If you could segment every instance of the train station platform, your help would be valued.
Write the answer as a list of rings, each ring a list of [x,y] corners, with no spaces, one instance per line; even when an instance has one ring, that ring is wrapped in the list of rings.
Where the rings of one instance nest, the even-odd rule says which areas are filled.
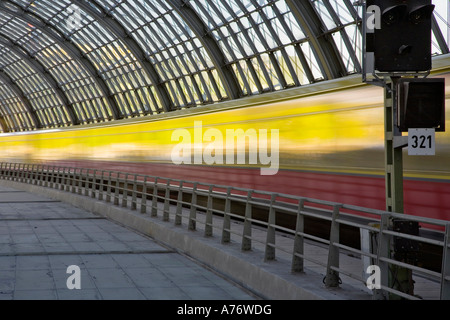
[[[153,300],[166,299],[180,300],[215,299],[221,300],[242,299],[258,299],[257,296],[205,267],[198,262],[146,236],[106,219],[57,200],[6,187],[0,187],[0,300],[73,300],[139,300],[146,299]],[[76,283],[74,271],[67,269],[71,266],[78,266],[80,271],[80,289],[73,288]]]
[[[289,258],[279,253],[274,261],[263,262],[259,254],[262,249],[255,246],[250,253],[243,253],[231,245],[224,245],[198,234],[126,208],[119,207],[94,199],[57,190],[2,180],[0,186],[0,299],[38,299],[42,300],[93,299],[204,300],[257,300],[261,299],[292,300],[372,300],[372,292],[352,278],[341,275],[342,284],[337,288],[326,288],[323,281],[326,270],[310,262],[305,265],[306,273],[292,274],[287,267]],[[439,299],[439,284],[424,277],[414,277],[416,293],[420,299]],[[345,252],[340,252],[340,266],[353,268],[355,273],[363,272],[362,259]],[[327,247],[316,244],[305,243],[305,254],[326,262],[328,258]],[[80,268],[81,289],[69,289],[69,279],[72,275],[68,269],[72,265]],[[254,228],[253,237],[265,237],[265,231]],[[248,281],[236,278],[236,272],[241,273]],[[279,245],[283,246],[283,236],[276,240]],[[163,204],[158,204],[161,212],[166,209]],[[224,271],[223,267],[242,270]],[[215,224],[224,223],[215,217]],[[261,285],[255,288],[255,279]]]

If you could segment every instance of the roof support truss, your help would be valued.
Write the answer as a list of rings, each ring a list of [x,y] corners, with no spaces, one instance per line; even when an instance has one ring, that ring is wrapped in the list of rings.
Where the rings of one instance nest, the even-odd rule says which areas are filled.
[[[38,129],[42,128],[42,125],[32,105],[25,95],[21,88],[15,83],[14,82],[8,74],[2,70],[0,70],[0,77],[4,83],[8,85],[11,89],[21,101],[24,106],[29,114],[30,117],[34,127],[30,129]],[[4,131],[10,131],[8,130],[10,129],[6,130]]]
[[[347,73],[341,59],[338,55],[338,51],[331,35],[326,33],[325,34],[326,29],[314,8],[313,4],[308,0],[285,0],[291,9],[293,14],[297,19],[310,42],[313,49],[316,54],[318,61],[326,80],[330,80],[344,76]]]
[[[226,64],[226,59],[215,39],[208,33],[207,29],[202,20],[189,4],[182,0],[168,0],[169,4],[173,7],[195,34],[202,43],[210,56],[223,83],[226,93],[230,99],[236,99],[242,96],[241,90],[235,76],[230,66]]]
[[[26,49],[16,43],[13,43],[11,39],[7,35],[1,34],[12,43],[8,45],[1,43],[18,56],[29,64],[42,78],[46,80],[57,96],[62,103],[68,114],[73,125],[77,125],[80,123],[75,112],[66,95],[60,87],[55,79],[48,70],[46,70],[42,64],[35,58],[26,53]],[[20,48],[21,50],[16,49]]]
[[[38,16],[32,12],[18,7],[16,11],[3,6],[0,6],[0,11],[4,11],[13,16],[32,24],[48,37],[60,45],[65,51],[68,54],[82,65],[97,85],[102,95],[106,100],[112,113],[114,119],[118,119],[122,118],[119,107],[111,95],[108,86],[101,76],[98,73],[94,65],[82,52],[70,39],[64,37],[55,27],[44,21]],[[13,3],[8,0],[4,0],[4,2]],[[28,17],[33,16],[33,21]]]
[[[159,75],[150,61],[146,57],[144,51],[132,37],[131,38],[123,26],[103,9],[103,7],[98,4],[98,1],[72,0],[72,2],[97,20],[101,24],[113,33],[118,38],[125,42],[130,51],[142,66],[142,67],[150,78],[163,108],[165,112],[173,110],[173,104],[168,93],[166,88],[161,80]],[[97,10],[93,8],[94,3]]]

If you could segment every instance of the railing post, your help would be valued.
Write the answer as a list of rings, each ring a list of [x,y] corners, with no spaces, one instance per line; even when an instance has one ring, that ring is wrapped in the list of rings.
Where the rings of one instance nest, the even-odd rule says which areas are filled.
[[[39,165],[37,164],[35,165],[33,165],[33,185],[37,186],[38,184],[38,177]]]
[[[152,199],[152,203],[151,216],[156,218],[157,214],[158,194],[158,178],[156,177],[154,181],[153,195]]]
[[[77,177],[77,168],[75,167],[74,166],[73,171],[71,185],[71,193],[76,193]]]
[[[14,166],[13,181],[17,181],[18,171],[18,167],[20,167],[20,164],[15,163]]]
[[[144,176],[143,186],[142,190],[141,203],[141,214],[145,214],[146,213],[147,205],[147,176]]]
[[[99,189],[98,200],[103,201],[104,187],[104,172],[106,171],[102,170],[101,169],[101,174],[100,178]]]
[[[116,176],[114,192],[114,197],[113,204],[117,206],[118,205],[119,205],[120,183],[120,173],[118,172],[116,172]]]
[[[15,181],[16,180],[17,172],[16,165],[18,164],[14,163],[14,166],[12,174],[12,181]]]
[[[19,181],[21,164],[19,163],[18,162],[16,171],[15,175],[15,179],[16,177],[15,181]]]
[[[28,166],[29,166],[28,164],[24,164],[23,166],[23,170],[21,182],[26,182],[26,179],[28,171]]]
[[[16,181],[20,181],[22,169],[21,168],[22,164],[19,163],[18,166],[18,170],[16,178]]]
[[[22,182],[27,183],[28,176],[29,172],[29,164],[25,164],[27,165],[24,165],[24,172]]]
[[[34,168],[38,166],[33,164],[32,169],[32,183],[33,185],[37,185],[37,169]]]
[[[44,180],[44,165],[39,165],[39,170],[38,168],[39,173],[38,175],[39,179],[38,181],[38,185],[42,187],[44,183],[43,184]],[[15,165],[14,168],[15,170]]]
[[[26,183],[28,175],[29,165],[30,164],[25,164],[24,166],[24,170],[22,178],[22,182]]]
[[[22,182],[26,183],[27,181],[29,169],[29,164],[25,164],[27,165],[24,165],[24,172]]]
[[[3,166],[7,164],[2,162],[0,167],[1,169],[1,179],[4,179],[6,166],[5,167]]]
[[[49,187],[53,189],[57,188],[57,180],[56,167],[54,164],[52,167],[52,171],[51,180],[49,184]],[[27,169],[29,170],[26,181],[29,183],[31,183],[32,169]]]
[[[223,222],[222,233],[222,237],[221,242],[224,243],[229,243],[231,239],[231,220],[230,216],[231,210],[231,198],[230,200],[231,192],[231,187],[227,187],[227,192],[225,204]]]
[[[111,202],[111,176],[112,172],[110,171],[108,171],[108,180],[107,185],[106,198],[106,202]]]
[[[66,176],[67,178],[66,171],[66,167],[61,168],[63,169],[61,183],[60,190],[64,191],[66,186],[67,181]]]
[[[450,300],[450,251],[449,247],[450,243],[450,223],[448,223],[445,228],[445,235],[443,249],[442,263],[441,276],[441,285],[440,300]]]
[[[11,176],[10,180],[13,181],[14,181],[15,172],[16,168],[16,163],[13,163],[13,166],[11,170]]]
[[[178,189],[177,205],[175,217],[175,222],[174,220],[175,225],[181,225],[182,223],[182,218],[183,192],[183,181],[180,181],[179,190]]]
[[[23,178],[24,170],[26,165],[24,164],[19,164],[19,171],[18,180],[19,182],[23,182]]]
[[[17,181],[22,182],[23,173],[24,167],[25,169],[25,164],[19,164],[19,170],[18,175],[17,179],[18,177]]]
[[[164,200],[163,217],[163,221],[169,221],[170,209],[170,185],[171,179],[168,179],[166,185],[165,196]]]
[[[12,163],[9,163],[8,176],[8,180],[12,180]]]
[[[24,165],[25,164],[19,164],[18,169],[17,181],[21,182],[23,169]]]
[[[304,272],[304,257],[303,259],[304,251],[304,238],[303,234],[304,230],[304,216],[302,212],[304,208],[305,199],[301,199],[299,202],[296,224],[296,229],[294,239],[293,257],[292,260],[291,272],[295,273]]]
[[[251,223],[252,215],[252,205],[250,202],[252,198],[253,192],[253,190],[249,190],[247,196],[245,212],[245,217],[243,229],[242,241],[241,250],[244,251],[249,251],[251,250],[252,242],[251,238],[252,234],[252,221]]]
[[[189,218],[188,225],[188,230],[196,230],[196,217],[197,207],[196,209],[197,203],[197,183],[194,183],[192,194],[191,205]]]
[[[209,237],[213,235],[213,214],[212,216],[213,208],[213,199],[212,197],[213,187],[214,186],[210,185],[208,193],[207,206],[206,216],[205,223],[205,231],[204,235],[205,237]]]
[[[86,171],[84,193],[85,196],[89,196],[89,185],[90,184],[89,171],[91,170],[87,169]]]
[[[277,196],[277,194],[272,194],[271,199],[269,211],[268,223],[267,228],[267,235],[265,249],[265,259],[263,260],[268,261],[275,260],[275,236],[276,212],[273,206]]]
[[[19,162],[18,166],[16,178],[16,181],[20,181],[21,173],[21,165]]]
[[[61,170],[62,168],[62,174],[61,172],[60,180],[59,189],[62,190],[63,190],[64,186],[64,176],[65,168],[61,167],[58,167],[58,173],[60,168]]]
[[[131,206],[131,210],[136,210],[137,206],[137,174],[135,174],[134,177],[133,185],[132,196]]]
[[[81,167],[79,171],[78,182],[78,189],[77,193],[80,195],[82,194],[83,180],[83,170]]]
[[[15,170],[14,179],[15,181],[19,181],[20,172],[20,168],[21,164],[19,163],[18,162],[17,167]]]
[[[9,179],[9,180],[13,181],[14,180],[13,178],[14,174],[15,162],[14,164],[10,164]],[[11,166],[14,165],[14,168]]]
[[[53,188],[55,189],[59,189],[60,181],[60,167],[58,166],[59,167],[54,166],[53,170],[54,174],[54,179]],[[34,167],[33,165],[32,172],[32,177],[34,174]]]
[[[335,205],[333,211],[332,215],[332,219],[330,233],[329,245],[328,256],[327,271],[326,275],[325,282],[326,287],[338,287],[340,282],[339,273],[331,268],[339,268],[339,247],[335,246],[335,244],[338,244],[340,239],[339,230],[339,224],[336,220],[338,219],[341,205]]]
[[[18,180],[19,182],[23,182],[23,171],[24,173],[25,164],[19,164],[19,171]]]
[[[96,193],[97,177],[97,171],[98,171],[97,169],[93,169],[92,185],[91,192],[91,198],[96,198]]]
[[[6,174],[7,170],[7,163],[3,163],[2,161],[1,165],[1,169],[2,173],[1,178],[4,179],[5,179]]]
[[[46,169],[45,173],[44,182],[43,186],[46,187],[48,187],[49,173],[49,167],[50,166],[46,165]]]
[[[72,184],[71,179],[71,169],[73,168],[68,167],[67,170],[66,178],[65,183],[65,191],[68,192],[70,191],[71,185]]]
[[[125,176],[123,189],[122,202],[122,207],[127,207],[128,201],[127,202],[128,194],[128,173],[126,173]]]
[[[381,215],[380,228],[378,238],[378,243],[376,264],[380,269],[380,276],[381,274],[380,283],[381,287],[389,288],[389,263],[381,259],[384,258],[390,258],[390,236],[384,233],[384,230],[389,230],[391,224],[390,213],[384,213]],[[389,300],[389,293],[381,288],[379,289],[375,289],[373,295],[374,300]]]
[[[50,179],[49,183],[49,187],[52,188],[54,188],[54,181],[55,171],[55,167],[53,164],[51,171]]]
[[[32,164],[31,167],[30,171],[28,175],[28,179],[27,183],[31,185],[34,185],[35,183],[35,172],[34,174],[35,168],[34,170],[35,166],[36,165]]]

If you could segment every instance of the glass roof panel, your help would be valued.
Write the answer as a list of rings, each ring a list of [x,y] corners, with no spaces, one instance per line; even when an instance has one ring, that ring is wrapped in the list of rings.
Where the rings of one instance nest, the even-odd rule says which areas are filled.
[[[306,1],[284,0],[154,0],[1,0],[0,8],[0,95],[0,131],[17,131],[103,121],[165,112],[295,87],[357,73],[361,70],[362,43],[361,22],[362,9],[351,0],[312,0]],[[434,14],[433,55],[449,54],[450,28],[450,5],[448,1],[432,0],[436,7]]]

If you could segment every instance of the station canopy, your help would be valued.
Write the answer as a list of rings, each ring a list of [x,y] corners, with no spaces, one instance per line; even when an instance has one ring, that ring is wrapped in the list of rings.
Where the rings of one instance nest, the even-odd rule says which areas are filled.
[[[16,132],[55,128],[148,116],[271,92],[279,91],[343,77],[361,72],[362,38],[362,8],[356,0],[78,0],[0,0],[0,132]],[[449,54],[449,26],[450,6],[447,0],[432,0],[436,7],[433,18],[433,55]]]

